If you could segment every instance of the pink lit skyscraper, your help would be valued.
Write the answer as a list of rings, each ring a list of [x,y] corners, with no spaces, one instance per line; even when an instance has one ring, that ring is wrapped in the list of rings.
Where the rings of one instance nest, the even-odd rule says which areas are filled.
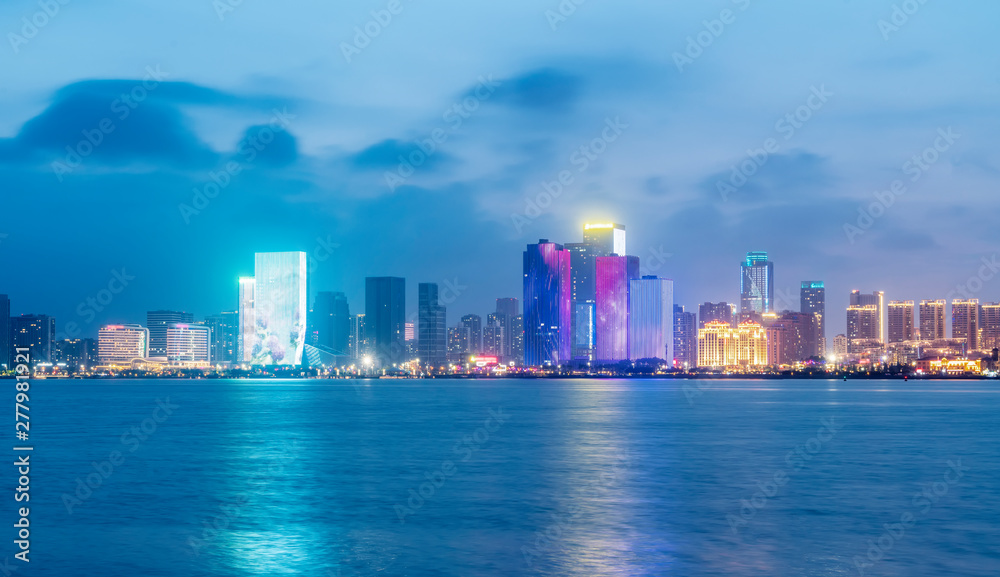
[[[639,278],[639,258],[634,256],[609,256],[596,258],[596,333],[594,357],[596,361],[614,361],[627,360],[629,356],[629,301],[630,281]]]
[[[570,252],[560,245],[541,238],[538,244],[529,244],[523,254],[524,338],[525,364],[529,366],[558,365],[571,360],[571,328],[572,296]]]

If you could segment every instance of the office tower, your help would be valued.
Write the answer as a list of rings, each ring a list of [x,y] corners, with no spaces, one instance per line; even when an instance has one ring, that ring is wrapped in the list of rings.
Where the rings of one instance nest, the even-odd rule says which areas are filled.
[[[325,351],[338,356],[348,356],[351,318],[347,297],[343,292],[320,291],[315,298],[310,322],[312,331],[312,344]]]
[[[884,327],[883,316],[885,311],[884,292],[880,291],[876,291],[871,294],[863,294],[857,290],[853,290],[850,295],[849,306],[860,307],[875,306],[875,325],[862,330],[865,335],[875,335],[873,336],[856,337],[858,338],[875,339],[885,343],[886,333]],[[865,314],[865,322],[870,323],[871,310]],[[850,333],[849,329],[848,337],[853,338]]]
[[[99,363],[97,342],[93,338],[75,339],[65,339],[56,341],[55,345],[53,362],[65,365],[67,370],[71,372],[83,371]]]
[[[879,310],[877,305],[850,305],[847,309],[847,337],[852,340],[880,340],[879,336]]]
[[[514,298],[497,298],[496,305],[497,322],[501,328],[502,338],[501,350],[499,355],[501,363],[508,363],[514,360],[515,332],[515,319],[519,313],[518,299]]]
[[[108,325],[99,329],[98,348],[98,356],[102,364],[129,364],[134,360],[147,358],[149,350],[149,332],[147,328],[134,324],[128,325]]]
[[[464,347],[460,352],[467,354],[478,355],[483,351],[483,334],[482,317],[474,314],[467,314],[462,317],[458,328],[462,333],[461,339]],[[500,299],[498,299],[498,308],[499,304]]]
[[[167,326],[166,343],[166,357],[169,362],[182,362],[208,364],[212,362],[210,345],[211,339],[211,328],[206,325],[202,325],[183,323],[171,323]]]
[[[600,250],[595,246],[587,243],[569,243],[564,246],[570,252],[572,285],[572,307],[573,307],[571,328],[572,334],[572,355],[573,359],[592,360],[594,337],[594,322],[596,291],[596,257],[607,256],[611,253]]]
[[[894,301],[888,302],[887,315],[887,320],[888,330],[887,335],[888,343],[896,343],[914,340],[914,301]]]
[[[524,315],[519,313],[513,318],[512,327],[513,336],[512,353],[512,359],[508,362],[513,362],[519,366],[525,366],[525,344]]]
[[[773,263],[768,260],[767,252],[748,252],[745,260],[741,265],[741,294],[740,313],[745,316],[760,315],[764,313],[772,312],[774,284],[773,273]]]
[[[980,307],[981,311],[980,326],[982,337],[980,348],[987,351],[1000,347],[1000,303],[985,303]]]
[[[55,338],[55,319],[47,315],[23,315],[10,318],[10,362],[15,363],[16,359],[15,348],[28,348],[29,352],[31,365],[51,362]]]
[[[405,315],[405,279],[398,277],[366,277],[365,334],[375,367],[388,367],[405,361],[405,337],[404,333]]]
[[[595,360],[603,362],[629,360],[629,297],[630,281],[639,279],[639,258],[632,256],[597,257],[596,274],[597,274]]]
[[[667,363],[672,365],[674,356],[673,343],[673,281],[652,276],[644,276],[640,279],[630,281],[629,304],[629,358],[633,360],[652,358],[664,359]]]
[[[365,328],[365,314],[351,315],[350,338],[349,346],[350,350],[350,358],[358,362],[363,362],[364,358],[370,354]]]
[[[543,238],[536,244],[529,244],[523,254],[523,286],[524,308],[523,320],[524,334],[524,364],[530,366],[559,365],[571,359],[571,254],[559,244],[549,242]]]
[[[250,363],[253,358],[253,349],[255,341],[256,327],[254,303],[255,281],[254,277],[240,277],[239,282],[238,311],[239,324],[237,340],[237,361],[244,363]]]
[[[768,364],[775,365],[791,365],[818,355],[817,345],[818,341],[819,319],[819,314],[787,311],[781,314],[767,315],[768,319],[765,323],[767,336]]]
[[[698,331],[698,367],[762,367],[768,365],[766,329],[754,321],[745,321],[736,327],[714,320]]]
[[[301,251],[255,253],[255,274],[253,278],[253,323],[254,331],[251,337],[250,358],[247,362],[252,365],[301,365],[305,342],[307,317],[307,254]]]
[[[440,303],[438,285],[434,283],[418,283],[418,354],[421,364],[433,366],[439,366],[447,363],[446,307]]]
[[[0,294],[0,369],[12,366],[11,359],[11,349],[10,302],[8,295]]]
[[[236,362],[239,325],[239,312],[232,311],[206,317],[205,323],[211,330],[210,336],[211,340],[210,348],[212,363],[219,364]]]
[[[697,348],[698,338],[697,315],[693,312],[685,312],[683,305],[674,305],[674,335],[674,365],[679,368],[694,368],[697,364]]]
[[[714,303],[706,302],[699,306],[698,321],[698,328],[704,328],[708,322],[723,322],[734,326],[737,324],[736,319],[736,308],[734,304],[724,302]]]
[[[826,352],[825,321],[825,289],[824,282],[820,281],[802,281],[800,288],[800,312],[816,314],[818,318],[817,332],[816,337],[817,341],[813,344],[807,344],[808,348],[816,350],[815,355],[820,357],[824,356]]]
[[[172,323],[193,323],[193,314],[179,311],[161,310],[147,312],[146,319],[146,327],[149,331],[149,352],[148,356],[151,358],[166,358],[166,348],[167,326]]]
[[[596,334],[596,302],[585,302],[583,303],[574,303],[573,310],[573,322],[572,357],[579,360],[593,360]]]
[[[626,253],[626,234],[624,225],[612,223],[589,223],[584,225],[584,230],[583,235],[584,243],[593,246],[598,252],[597,256],[606,256],[613,255],[624,256]]]
[[[921,300],[919,307],[919,313],[920,335],[921,340],[928,341],[941,340],[946,338],[946,301],[942,299],[938,300]]]
[[[955,298],[952,302],[952,339],[964,339],[967,344],[967,352],[979,350],[978,336],[979,330],[979,303],[978,299],[961,300]]]

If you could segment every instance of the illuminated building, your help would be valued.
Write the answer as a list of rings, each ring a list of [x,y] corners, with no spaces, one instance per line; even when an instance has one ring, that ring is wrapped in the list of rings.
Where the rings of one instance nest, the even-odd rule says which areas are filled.
[[[447,345],[448,349],[448,361],[452,363],[462,363],[467,356],[466,351],[468,345],[466,337],[467,334],[462,324],[448,329],[448,341]]]
[[[483,336],[481,352],[485,354],[500,357],[504,349],[504,333],[503,328],[500,323],[500,315],[496,313],[492,313],[487,316],[487,322],[483,330]]]
[[[463,343],[462,348],[459,352],[465,354],[478,354],[482,352],[483,348],[483,338],[482,317],[474,314],[468,314],[461,317],[461,322],[458,328],[462,333],[461,342]]]
[[[628,301],[629,358],[633,360],[653,358],[663,359],[672,364],[674,355],[673,346],[673,281],[652,276],[644,276],[640,279],[631,280]]]
[[[405,360],[405,279],[398,277],[366,277],[365,334],[370,354],[376,367],[386,367],[401,363]]]
[[[512,361],[519,365],[525,365],[525,343],[524,316],[520,314],[513,317],[512,327],[513,335],[512,352]]]
[[[632,256],[597,257],[596,272],[596,317],[595,360],[604,362],[625,360],[629,359],[629,299],[630,281],[639,279],[639,258]]]
[[[952,301],[952,339],[965,339],[967,343],[967,350],[971,352],[979,349],[978,339],[979,333],[979,303],[978,299],[961,300],[957,299]]]
[[[917,361],[916,369],[918,373],[931,374],[942,374],[955,376],[967,374],[980,374],[982,367],[981,360],[972,360],[964,358],[924,358]]]
[[[304,350],[307,316],[307,256],[303,251],[255,253],[255,274],[253,278],[253,335],[243,334],[245,354],[248,340],[252,341],[249,350],[249,358],[244,357],[244,362],[253,365],[301,365]],[[243,299],[241,298],[241,317],[243,313]]]
[[[149,331],[149,344],[148,357],[152,358],[163,359],[167,357],[166,349],[167,329],[168,325],[174,323],[189,323],[193,322],[193,314],[180,311],[159,310],[155,311],[148,311],[146,315],[146,326]]]
[[[586,223],[584,227],[583,235],[584,243],[588,244],[594,247],[598,253],[597,256],[608,256],[612,255],[624,256],[626,253],[626,233],[624,225],[613,223]]]
[[[10,349],[11,362],[16,364],[15,348],[28,348],[31,364],[51,362],[55,338],[55,319],[47,315],[37,315],[31,314],[10,318]]]
[[[417,329],[415,323],[411,322],[406,322],[404,325],[404,338],[407,360],[418,358],[418,352]]]
[[[812,355],[823,357],[826,351],[825,322],[825,287],[823,281],[802,281],[800,287],[800,312],[819,316],[815,342],[807,343],[806,348],[813,351]]]
[[[226,363],[235,363],[237,359],[237,348],[239,328],[239,314],[236,310],[206,317],[205,323],[211,328],[211,356],[212,362],[217,364]]]
[[[723,322],[734,326],[737,324],[735,304],[724,302],[714,303],[706,302],[699,305],[698,320],[698,327],[703,329],[708,322]]]
[[[779,315],[772,313],[764,315],[767,334],[768,364],[775,365],[791,365],[817,355],[816,347],[819,318],[816,313],[786,312]]]
[[[772,312],[774,284],[773,275],[773,263],[768,260],[767,252],[748,252],[745,260],[741,265],[741,296],[740,309],[741,315],[760,315],[768,312]]]
[[[833,350],[834,354],[838,359],[842,359],[849,354],[849,340],[847,336],[843,334],[839,334],[834,337],[833,346]]]
[[[596,302],[585,302],[583,303],[574,303],[573,318],[573,358],[583,360],[593,360],[596,333]]]
[[[134,324],[128,325],[108,325],[99,329],[98,344],[98,354],[101,364],[127,364],[136,359],[145,359],[148,355],[149,333],[147,328]]]
[[[879,332],[878,309],[876,305],[852,305],[847,308],[847,337],[851,340],[879,340]]]
[[[210,326],[182,323],[172,323],[167,326],[166,335],[166,360],[171,362],[210,364],[212,360],[210,351],[211,331]]]
[[[674,313],[673,333],[674,345],[674,365],[679,368],[694,368],[697,364],[697,350],[698,338],[696,313],[690,312],[685,312],[683,305],[674,305],[673,309]]]
[[[571,317],[572,311],[571,278],[571,254],[560,245],[542,238],[537,244],[528,245],[523,254],[523,285],[524,307],[523,321],[524,341],[524,363],[529,366],[556,365],[567,362],[571,357]]]
[[[982,341],[979,346],[984,350],[991,350],[1000,346],[1000,303],[985,303],[980,307],[981,313],[981,329]]]
[[[237,361],[248,364],[253,358],[253,349],[255,338],[254,294],[255,282],[254,277],[240,277],[239,282],[238,315],[237,354]]]
[[[735,327],[722,322],[712,321],[698,331],[698,367],[741,368],[762,367],[768,365],[766,331],[758,322],[746,321]]]
[[[853,339],[857,338],[866,339],[875,339],[885,342],[885,334],[883,322],[883,316],[885,308],[883,291],[876,291],[871,294],[863,294],[857,290],[851,291],[848,313],[848,337]],[[860,308],[856,309],[861,316],[856,327],[858,331],[857,336],[852,336],[850,325],[850,307],[874,307],[874,313],[869,309]]]
[[[10,301],[7,294],[0,294],[0,367],[7,367],[11,366],[11,345],[10,338],[11,334],[10,317]]]
[[[365,356],[369,354],[365,329],[365,314],[351,315],[351,320],[349,342],[350,359],[357,361],[363,360]]]
[[[612,253],[585,242],[586,243],[569,243],[564,246],[570,252],[571,266],[571,283],[573,314],[571,329],[572,333],[572,355],[574,359],[593,360],[596,292],[596,257],[607,256]],[[613,248],[613,241],[606,248]]]
[[[56,341],[55,346],[53,363],[64,363],[70,371],[84,370],[98,364],[99,360],[97,343],[93,338],[78,339],[65,339]]]
[[[937,340],[946,338],[946,301],[942,299],[940,300],[922,300],[919,305],[919,315],[920,337],[923,340]]]
[[[446,307],[440,303],[438,285],[434,283],[418,283],[418,357],[423,365],[440,366],[446,364],[447,360]]]
[[[496,322],[501,331],[501,341],[499,354],[497,355],[502,363],[508,363],[515,359],[515,326],[519,311],[518,299],[514,298],[498,298],[496,301]]]
[[[890,301],[888,304],[887,314],[888,334],[888,343],[895,343],[914,340],[914,301]]]

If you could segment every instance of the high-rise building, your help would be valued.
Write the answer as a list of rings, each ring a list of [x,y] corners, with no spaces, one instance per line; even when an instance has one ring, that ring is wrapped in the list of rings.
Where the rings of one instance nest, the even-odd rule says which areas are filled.
[[[834,337],[833,344],[833,353],[841,360],[849,354],[850,346],[850,339],[845,334],[839,334]]]
[[[147,328],[134,324],[128,325],[108,325],[99,329],[98,346],[98,356],[102,364],[128,364],[137,359],[144,359],[148,357],[149,347],[149,332]]]
[[[529,244],[523,254],[523,285],[524,307],[523,321],[524,333],[524,363],[528,366],[559,365],[571,359],[571,316],[572,312],[571,277],[571,254],[560,245],[542,238],[537,244]]]
[[[879,310],[877,305],[850,305],[847,309],[847,337],[852,340],[880,340],[879,325]]]
[[[698,327],[703,329],[708,322],[723,322],[735,326],[737,323],[735,305],[725,302],[714,303],[706,302],[699,306],[698,321]]]
[[[439,300],[439,286],[435,283],[418,283],[418,354],[421,364],[433,366],[440,366],[447,363],[446,307]]]
[[[347,356],[349,352],[349,344],[351,317],[346,296],[343,292],[321,291],[316,295],[310,321],[311,329],[311,344],[337,356]]]
[[[16,359],[14,352],[17,348],[28,348],[31,364],[52,362],[55,337],[55,319],[47,315],[38,315],[30,314],[10,318],[10,347],[11,363]]]
[[[483,329],[482,354],[492,356],[502,357],[504,349],[503,334],[503,328],[500,321],[501,315],[497,313],[492,313],[487,316],[487,322]]]
[[[462,325],[448,328],[448,361],[451,363],[463,363],[467,355],[466,350],[468,346],[466,339],[467,334]]]
[[[405,279],[400,277],[366,277],[365,334],[375,367],[387,367],[401,363],[405,360]]]
[[[741,265],[741,298],[740,309],[741,315],[761,315],[772,311],[774,296],[774,288],[773,263],[769,261],[767,252],[752,251],[747,253],[746,259]]]
[[[754,321],[745,321],[734,327],[726,323],[713,321],[698,331],[698,367],[762,367],[768,365],[766,329]]]
[[[211,327],[204,325],[181,323],[172,323],[167,326],[166,357],[169,362],[179,362],[208,364],[212,362],[211,353]]]
[[[626,234],[624,225],[613,223],[588,223],[584,225],[583,239],[585,243],[595,247],[598,253],[597,256],[606,256],[613,255],[624,256],[626,253]]]
[[[366,356],[370,354],[365,328],[365,314],[351,315],[350,338],[349,344],[350,354],[350,358],[358,362],[363,362]]]
[[[416,323],[412,322],[406,322],[404,325],[404,340],[406,352],[406,360],[409,361],[418,358],[418,353],[417,328]]]
[[[819,315],[815,313],[792,312],[788,311],[780,314],[771,313],[765,316],[765,324],[767,337],[768,363],[772,365],[791,365],[818,355],[817,346],[818,339]]]
[[[988,351],[1000,347],[1000,303],[985,303],[980,306],[981,314],[981,321],[980,326],[982,338],[980,345],[980,349]]]
[[[496,320],[501,332],[501,341],[500,351],[498,355],[500,362],[508,363],[514,360],[515,334],[515,319],[519,313],[519,308],[518,299],[514,298],[498,298],[496,302]]]
[[[251,358],[247,362],[253,365],[301,365],[305,343],[307,316],[307,256],[303,251],[255,253],[255,274],[253,278],[253,304],[254,332],[252,336]]]
[[[56,341],[53,362],[64,364],[70,372],[84,371],[99,363],[98,349],[97,342],[91,338],[64,339]]]
[[[596,257],[601,256],[608,256],[611,252],[604,251],[591,244],[585,243],[571,243],[564,245],[571,255],[572,299],[572,358],[583,360],[592,360],[594,343],[594,320],[596,296]],[[611,242],[608,249],[615,243]]]
[[[967,344],[967,352],[979,350],[979,344],[978,340],[979,332],[979,303],[978,299],[969,299],[967,300],[955,299],[952,302],[952,339],[965,339]]]
[[[697,364],[697,345],[698,341],[697,324],[697,315],[693,312],[685,312],[684,307],[680,305],[674,305],[674,365],[680,368],[694,368]]]
[[[629,304],[629,358],[633,360],[652,358],[664,359],[667,363],[672,365],[674,354],[673,331],[673,281],[652,276],[644,276],[640,279],[630,281]]]
[[[148,356],[151,358],[166,358],[166,348],[167,328],[169,324],[176,323],[185,323],[189,324],[193,322],[193,314],[188,312],[164,310],[158,310],[156,311],[148,311],[146,315],[146,327],[149,332],[149,349]]]
[[[807,348],[816,351],[809,356],[824,356],[826,352],[825,321],[825,287],[823,281],[802,281],[800,287],[800,312],[818,315],[818,324],[815,343],[807,343]]]
[[[946,301],[942,299],[937,300],[922,300],[919,305],[919,316],[920,336],[921,340],[928,341],[941,340],[946,338]]]
[[[237,359],[237,347],[239,328],[239,314],[236,310],[206,317],[205,323],[211,330],[211,342],[210,346],[212,362],[216,364],[229,363],[235,363]]]
[[[611,362],[629,359],[629,299],[630,281],[640,278],[639,258],[632,256],[597,257],[596,271],[597,275],[595,360],[601,362]]]
[[[237,361],[243,363],[250,363],[253,358],[253,350],[255,341],[256,329],[254,302],[255,279],[251,277],[240,277],[239,282],[238,311],[239,324],[237,338]]]
[[[11,367],[11,343],[10,339],[11,335],[10,316],[10,301],[7,294],[0,294],[0,369]]]
[[[525,365],[525,345],[524,314],[518,314],[513,318],[512,327],[513,336],[512,353],[512,359],[508,362],[513,362],[519,366]]]
[[[573,359],[590,361],[594,358],[596,331],[596,302],[585,302],[581,303],[574,303],[573,310],[573,332],[572,355]]]
[[[886,334],[884,322],[885,307],[884,292],[880,291],[876,291],[871,294],[863,294],[857,290],[853,290],[850,295],[849,306],[861,307],[868,306],[874,306],[876,310],[875,317],[875,325],[873,329],[874,333],[865,332],[874,336],[859,337],[879,340],[884,343],[886,338]],[[850,333],[847,335],[852,339]]]
[[[914,301],[899,301],[895,300],[888,303],[887,316],[888,331],[887,333],[888,343],[895,343],[915,340],[914,330]]]
[[[461,341],[464,345],[460,352],[464,354],[470,354],[477,355],[483,353],[483,332],[482,317],[474,314],[468,314],[461,317],[461,322],[458,328],[462,332]],[[500,299],[498,299],[498,307]]]

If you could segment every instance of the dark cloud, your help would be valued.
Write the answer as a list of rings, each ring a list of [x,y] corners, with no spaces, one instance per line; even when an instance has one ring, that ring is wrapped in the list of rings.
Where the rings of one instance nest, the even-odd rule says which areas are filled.
[[[542,68],[504,81],[492,99],[518,108],[546,112],[565,112],[571,110],[581,97],[583,84],[582,78],[553,68]]]

